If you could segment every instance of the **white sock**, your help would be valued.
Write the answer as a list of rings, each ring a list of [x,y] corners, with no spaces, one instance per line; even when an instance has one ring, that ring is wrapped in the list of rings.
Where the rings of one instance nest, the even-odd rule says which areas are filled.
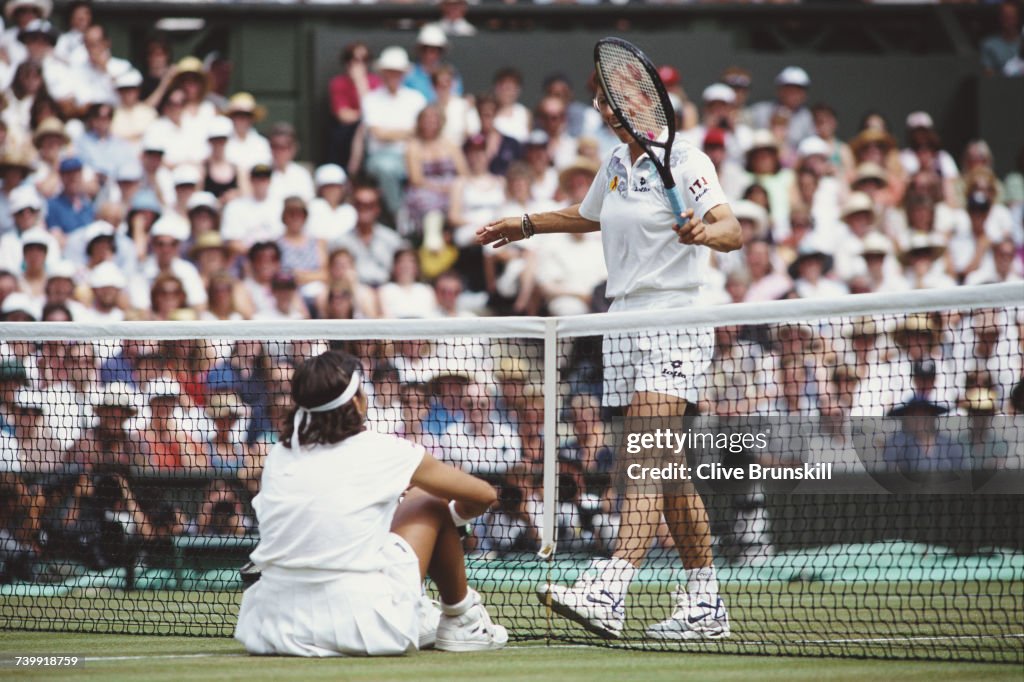
[[[451,605],[441,602],[441,608],[443,615],[456,617],[464,614],[480,601],[479,594],[471,588],[469,588],[466,597],[462,600],[455,604]]]
[[[711,601],[717,598],[719,591],[716,568],[713,566],[685,570],[686,578],[687,592],[692,596]]]
[[[624,597],[628,592],[629,587],[638,570],[634,565],[623,559],[613,557],[606,559],[594,559],[591,564],[591,568],[596,574],[598,580],[610,591],[620,597]]]

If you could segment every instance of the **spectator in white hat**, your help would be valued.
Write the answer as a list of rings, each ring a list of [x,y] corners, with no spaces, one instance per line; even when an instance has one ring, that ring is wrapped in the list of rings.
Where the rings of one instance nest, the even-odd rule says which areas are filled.
[[[254,129],[254,124],[263,119],[266,113],[265,107],[258,104],[253,96],[247,92],[238,92],[230,98],[225,113],[232,121],[233,129],[226,148],[226,158],[237,166],[244,174],[257,164],[269,164],[271,160],[271,152],[268,140]]]
[[[825,246],[824,241],[811,234],[799,244],[796,259],[790,266],[789,272],[794,281],[794,290],[800,298],[813,298],[841,296],[848,293],[847,286],[827,276],[832,269],[833,261],[832,250]]]
[[[907,147],[900,151],[900,161],[907,175],[912,175],[922,170],[921,159],[921,151],[926,150],[935,155],[933,163],[935,167],[927,170],[935,170],[946,183],[954,183],[959,173],[959,169],[951,154],[942,148],[940,139],[932,117],[927,111],[913,111],[906,117]]]
[[[237,255],[244,255],[254,243],[262,241],[274,241],[284,232],[280,219],[282,202],[271,198],[269,194],[272,172],[271,166],[264,164],[256,164],[249,172],[249,179],[252,190],[252,196],[241,196],[227,203],[222,213],[221,228],[222,237],[230,244],[233,252]]]
[[[52,238],[42,227],[33,227],[21,234],[22,260],[19,268],[15,272],[19,272],[19,289],[33,299],[34,303],[41,307],[45,300],[46,267],[47,257]]]
[[[13,69],[28,58],[27,48],[19,40],[19,33],[33,21],[47,19],[52,11],[52,0],[9,0],[4,7],[4,16],[8,27],[0,36],[0,47],[5,53],[7,57],[7,62]]]
[[[155,377],[148,385],[150,416],[142,439],[148,446],[148,466],[160,471],[188,470],[193,471],[207,468],[209,464],[208,456],[201,444],[201,438],[183,423],[186,410],[190,408],[191,399],[184,393],[180,384],[172,379]]]
[[[132,144],[137,151],[147,129],[158,117],[156,110],[141,99],[140,95],[143,78],[141,73],[134,68],[116,77],[115,84],[118,96],[118,101],[110,127],[111,134]]]
[[[185,302],[189,308],[203,309],[208,301],[204,284],[195,266],[180,256],[180,244],[189,237],[189,223],[177,214],[169,213],[164,215],[154,223],[149,232],[151,255],[141,264],[138,284],[131,287],[132,303],[134,308],[145,309],[150,308],[150,289],[159,275],[170,275],[177,278],[180,282],[185,294]]]
[[[768,129],[777,112],[788,115],[787,143],[794,148],[806,137],[814,134],[814,122],[811,112],[806,105],[808,91],[811,81],[806,71],[798,66],[787,66],[775,78],[776,92],[776,100],[756,103],[750,109],[752,125],[755,129]]]
[[[683,132],[683,136],[698,147],[703,145],[705,136],[712,129],[721,130],[724,136],[727,158],[734,162],[741,162],[744,154],[751,144],[752,130],[746,125],[738,122],[738,111],[736,105],[736,93],[731,87],[723,83],[713,83],[704,89],[702,93],[701,119],[700,124]]]
[[[32,186],[25,184],[11,191],[8,201],[15,228],[0,236],[0,269],[14,273],[19,272],[22,264],[22,240],[27,231],[42,227],[42,199]],[[60,260],[61,250],[56,239],[44,230],[47,250],[47,263],[55,263]]]
[[[404,48],[394,46],[383,49],[376,65],[382,79],[382,87],[368,93],[362,100],[365,135],[365,168],[378,182],[387,207],[393,215],[401,206],[403,184],[406,179],[405,151],[407,142],[414,134],[417,115],[427,102],[422,93],[401,84],[410,67],[409,60]]]
[[[216,233],[220,238],[220,204],[217,199],[212,193],[205,191],[196,191],[189,199],[186,205],[187,215],[190,226],[190,237],[184,245],[184,250],[190,250],[201,236],[208,233]]]
[[[354,228],[356,221],[356,210],[347,200],[348,178],[343,168],[335,164],[326,164],[317,168],[314,175],[314,180],[317,196],[308,204],[309,216],[307,229],[311,237],[330,243]]]
[[[191,164],[180,164],[173,169],[172,176],[174,187],[174,202],[170,208],[181,217],[188,217],[188,202],[196,191],[202,179],[201,173],[198,167]]]
[[[305,201],[310,201],[315,195],[313,180],[309,172],[295,161],[299,146],[295,128],[288,122],[278,122],[272,127],[268,136],[270,143],[272,160],[271,164],[272,172],[269,195],[272,200],[281,201],[288,197],[295,196],[301,197]]]
[[[203,174],[202,189],[217,198],[222,206],[241,195],[248,195],[250,191],[247,176],[241,172],[238,166],[227,158],[227,144],[233,132],[232,120],[220,115],[211,121],[208,127],[207,136],[209,155],[203,166]]]
[[[164,165],[163,160],[166,152],[167,142],[156,121],[147,130],[142,139],[140,159],[143,171],[143,177],[140,190],[149,190],[160,205],[170,203],[174,196],[174,186],[171,169]]]
[[[28,295],[18,290],[7,295],[0,306],[0,321],[8,322],[29,321],[39,321],[41,317],[41,306]]]
[[[20,31],[18,39],[27,49],[27,59],[16,67],[12,93],[21,101],[22,126],[26,128],[30,127],[30,119],[29,115],[32,101],[25,102],[23,95],[17,91],[24,89],[15,85],[21,80],[24,66],[28,63],[34,72],[41,75],[46,87],[46,91],[52,99],[63,104],[73,103],[75,83],[72,70],[54,54],[54,46],[57,41],[57,32],[49,20],[39,19],[31,22]],[[10,112],[5,111],[5,116]]]
[[[89,273],[86,281],[92,292],[92,303],[87,312],[87,318],[97,323],[112,322],[119,322],[125,319],[123,306],[128,304],[123,290],[127,285],[127,280],[121,271],[113,262],[104,261],[93,268]]]
[[[62,260],[47,269],[47,277],[44,290],[45,298],[45,305],[61,305],[67,308],[73,321],[81,321],[87,319],[87,308],[74,298],[76,283],[76,278],[78,271],[74,264],[66,260]]]
[[[428,103],[435,103],[437,99],[432,79],[435,72],[444,62],[444,57],[448,47],[448,40],[444,31],[438,26],[431,24],[426,24],[420,30],[417,37],[417,61],[410,68],[403,79],[403,85],[419,92],[424,96]],[[461,79],[456,73],[452,90],[455,95],[461,95],[463,90]]]

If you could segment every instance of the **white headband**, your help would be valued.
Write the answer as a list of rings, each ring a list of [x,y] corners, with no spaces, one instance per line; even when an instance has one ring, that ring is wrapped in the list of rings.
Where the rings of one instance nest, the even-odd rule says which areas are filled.
[[[299,432],[305,417],[311,413],[330,411],[349,403],[359,390],[361,383],[360,371],[356,370],[352,375],[348,385],[338,397],[320,406],[310,407],[297,406],[293,422],[292,447],[297,452],[300,446],[299,439]]]

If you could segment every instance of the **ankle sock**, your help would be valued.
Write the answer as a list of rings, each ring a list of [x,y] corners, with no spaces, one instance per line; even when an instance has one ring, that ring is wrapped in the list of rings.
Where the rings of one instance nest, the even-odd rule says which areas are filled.
[[[451,605],[441,602],[441,609],[443,614],[447,616],[451,616],[455,617],[463,615],[479,602],[480,598],[476,591],[471,588],[467,590],[467,596],[457,603]]]

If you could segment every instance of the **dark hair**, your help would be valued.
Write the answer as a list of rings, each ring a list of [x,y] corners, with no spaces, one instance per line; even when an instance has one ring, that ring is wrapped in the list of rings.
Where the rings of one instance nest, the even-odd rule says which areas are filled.
[[[281,250],[279,246],[276,242],[268,241],[261,241],[253,244],[248,251],[247,257],[250,262],[254,261],[257,255],[262,251],[267,250],[271,251],[275,254],[276,260],[280,261],[282,256]]]
[[[368,54],[370,51],[368,45],[361,41],[355,41],[344,46],[340,55],[340,62],[344,65],[351,61],[354,57],[356,51],[361,48],[366,50]]]
[[[29,72],[35,72],[42,80],[38,94],[42,93],[44,97],[50,98],[43,75],[42,67],[39,63],[29,60],[25,60],[17,68],[11,82],[10,88],[15,97],[20,100],[24,98],[27,94],[22,81]]]
[[[69,321],[73,321],[73,317],[69,309],[66,305],[57,303],[48,303],[43,307],[40,320],[45,321],[51,321],[47,319],[52,313],[64,314]]]
[[[492,83],[496,84],[500,81],[508,79],[514,80],[517,84],[521,86],[523,81],[522,75],[520,71],[514,67],[506,66],[497,70],[493,76]]]
[[[293,376],[291,393],[293,405],[282,427],[280,442],[290,448],[295,415],[298,407],[316,407],[336,399],[347,387],[353,374],[360,369],[362,363],[354,356],[339,350],[331,350],[304,362],[297,367]],[[301,443],[307,445],[323,444],[328,445],[340,442],[365,430],[364,417],[351,401],[332,411],[309,413],[303,421],[299,435]]]

